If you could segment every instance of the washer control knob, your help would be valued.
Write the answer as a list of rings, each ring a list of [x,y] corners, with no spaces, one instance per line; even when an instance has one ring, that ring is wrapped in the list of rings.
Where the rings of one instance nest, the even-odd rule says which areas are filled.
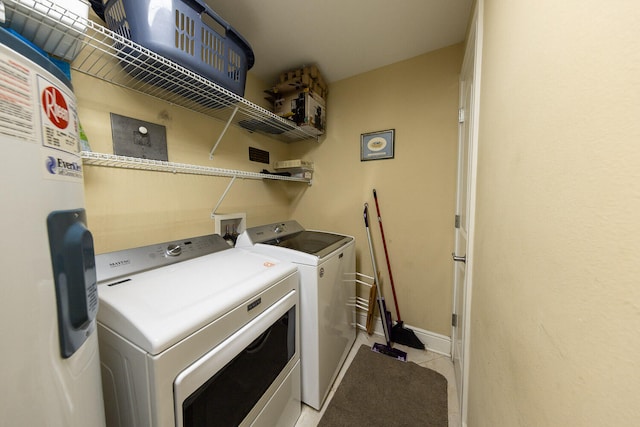
[[[274,229],[274,233],[276,233],[276,234],[284,232],[286,228],[285,224],[277,224]]]
[[[167,256],[175,257],[181,254],[182,250],[181,246],[176,244],[170,244],[167,248],[165,252]]]

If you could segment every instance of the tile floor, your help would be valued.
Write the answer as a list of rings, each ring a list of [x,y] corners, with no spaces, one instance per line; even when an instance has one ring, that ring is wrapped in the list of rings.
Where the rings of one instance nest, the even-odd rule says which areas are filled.
[[[452,363],[450,357],[428,351],[419,350],[400,345],[394,345],[394,346],[408,353],[408,361],[414,362],[421,366],[431,369],[441,374],[447,378],[448,384],[448,397],[449,427],[458,427],[460,423],[459,407]],[[296,427],[315,427],[318,423],[349,365],[353,359],[358,348],[364,344],[370,346],[375,342],[384,342],[384,338],[375,335],[369,336],[364,332],[359,331],[354,345],[331,390],[321,410],[317,411],[310,407],[303,404],[301,416],[299,418]]]

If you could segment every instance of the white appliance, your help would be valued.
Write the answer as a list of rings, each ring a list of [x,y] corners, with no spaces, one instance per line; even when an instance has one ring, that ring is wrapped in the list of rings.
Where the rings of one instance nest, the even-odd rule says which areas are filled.
[[[164,427],[237,426],[294,426],[301,412],[298,314],[299,292],[299,276],[295,265],[266,256],[230,247],[221,236],[214,234],[100,255],[96,257],[99,299],[98,329],[107,421],[108,426]]]
[[[295,220],[250,228],[241,233],[235,247],[242,247],[296,264],[300,272],[301,328],[302,397],[304,403],[319,411],[352,346],[356,336],[355,319],[355,242],[354,237],[320,231],[306,230]]]
[[[3,160],[0,170],[0,199],[2,203],[2,236],[10,249],[2,262],[2,296],[0,300],[0,337],[3,347],[0,363],[1,390],[0,395],[0,426],[39,426],[80,427],[105,425],[95,318],[98,307],[92,235],[87,228],[84,206],[82,161],[79,156],[78,123],[74,96],[69,80],[50,61],[4,28],[0,28],[0,144]]]

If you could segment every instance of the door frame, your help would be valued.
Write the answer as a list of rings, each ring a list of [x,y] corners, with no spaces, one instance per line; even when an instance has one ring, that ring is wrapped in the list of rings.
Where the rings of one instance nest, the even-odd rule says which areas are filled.
[[[468,167],[467,212],[468,223],[467,236],[467,246],[465,254],[456,254],[466,256],[466,268],[464,281],[461,289],[456,289],[454,276],[454,289],[453,312],[456,315],[456,292],[462,292],[463,303],[462,324],[457,326],[463,329],[461,381],[455,381],[462,384],[462,392],[458,392],[460,399],[460,415],[462,427],[467,427],[469,384],[469,367],[471,320],[472,279],[473,273],[475,221],[476,189],[480,103],[480,89],[482,57],[483,27],[483,16],[484,0],[477,0],[471,18],[461,73],[461,83],[465,70],[472,70],[473,76],[472,99],[470,111],[464,111],[464,120],[469,122],[469,165],[459,165],[459,167]],[[454,358],[455,335],[455,326],[452,325],[451,357]]]

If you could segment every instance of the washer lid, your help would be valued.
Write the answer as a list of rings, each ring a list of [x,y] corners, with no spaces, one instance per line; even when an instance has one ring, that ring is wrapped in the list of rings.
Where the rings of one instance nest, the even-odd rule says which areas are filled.
[[[293,220],[283,222],[264,225],[250,228],[244,231],[238,238],[236,245],[238,247],[251,247],[261,244],[280,247],[312,255],[318,258],[323,258],[353,240],[353,237],[322,231],[305,230],[300,224]]]
[[[265,244],[286,248],[314,255],[320,258],[322,258],[353,239],[350,237],[326,232],[314,231],[309,231],[305,230],[292,235],[286,236],[280,239],[274,239],[263,242]]]
[[[250,252],[242,249],[234,248],[179,263],[120,278],[113,282],[101,283],[98,288],[100,303],[97,319],[102,324],[151,354],[158,354],[238,306],[248,301],[260,292],[296,271],[295,265],[277,260],[269,256]]]

